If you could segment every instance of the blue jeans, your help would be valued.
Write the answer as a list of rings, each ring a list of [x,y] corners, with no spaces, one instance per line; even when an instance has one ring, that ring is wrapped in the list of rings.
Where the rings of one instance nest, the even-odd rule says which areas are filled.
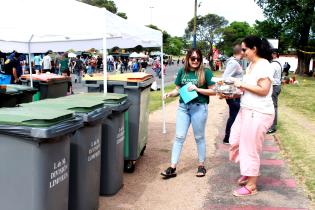
[[[195,103],[193,104],[187,104],[181,103],[177,111],[176,126],[176,135],[172,150],[172,154],[171,163],[176,165],[179,159],[183,144],[185,141],[189,126],[192,124],[193,131],[194,133],[195,141],[197,145],[199,163],[204,163],[206,155],[205,134],[205,127],[207,119],[208,113],[208,104]]]

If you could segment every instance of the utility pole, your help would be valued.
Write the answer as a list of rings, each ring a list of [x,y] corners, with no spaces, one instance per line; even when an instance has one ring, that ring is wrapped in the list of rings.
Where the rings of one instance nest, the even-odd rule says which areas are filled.
[[[197,8],[197,0],[195,0],[194,13],[194,23],[193,38],[193,48],[196,48],[196,29],[197,21],[196,23]]]

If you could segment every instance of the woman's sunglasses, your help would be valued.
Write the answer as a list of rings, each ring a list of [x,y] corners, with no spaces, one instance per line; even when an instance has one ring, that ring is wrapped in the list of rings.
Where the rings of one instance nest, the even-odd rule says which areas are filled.
[[[201,62],[200,61],[202,60],[200,58],[194,57],[190,57],[190,60],[194,62],[195,61]]]

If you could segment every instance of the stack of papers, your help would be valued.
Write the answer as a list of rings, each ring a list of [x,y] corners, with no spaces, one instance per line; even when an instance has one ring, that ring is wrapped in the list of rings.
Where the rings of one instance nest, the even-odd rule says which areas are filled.
[[[179,93],[185,104],[186,104],[197,97],[198,97],[198,95],[196,91],[195,90],[191,91],[188,90],[188,88],[193,84],[190,82],[188,83],[179,89]]]

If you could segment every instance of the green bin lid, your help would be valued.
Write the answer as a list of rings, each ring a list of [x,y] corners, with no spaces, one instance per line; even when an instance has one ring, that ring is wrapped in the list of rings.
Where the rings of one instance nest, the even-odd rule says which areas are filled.
[[[69,98],[81,98],[87,100],[95,100],[102,101],[105,105],[108,104],[119,104],[127,100],[127,96],[126,94],[112,93],[105,93],[107,94],[101,93],[83,93],[81,94],[77,94],[69,96]]]
[[[48,127],[59,123],[66,120],[75,118],[74,117],[74,113],[72,111],[66,110],[60,110],[42,109],[38,107],[16,107],[12,108],[1,108],[0,111],[0,124],[5,125],[30,126],[28,127]]]
[[[85,98],[76,98],[60,97],[62,98],[51,99],[41,100],[36,102],[21,104],[21,106],[26,107],[39,107],[53,109],[61,109],[70,110],[79,113],[85,113],[90,112],[96,109],[101,108],[105,105],[102,101],[88,100],[83,99]]]

